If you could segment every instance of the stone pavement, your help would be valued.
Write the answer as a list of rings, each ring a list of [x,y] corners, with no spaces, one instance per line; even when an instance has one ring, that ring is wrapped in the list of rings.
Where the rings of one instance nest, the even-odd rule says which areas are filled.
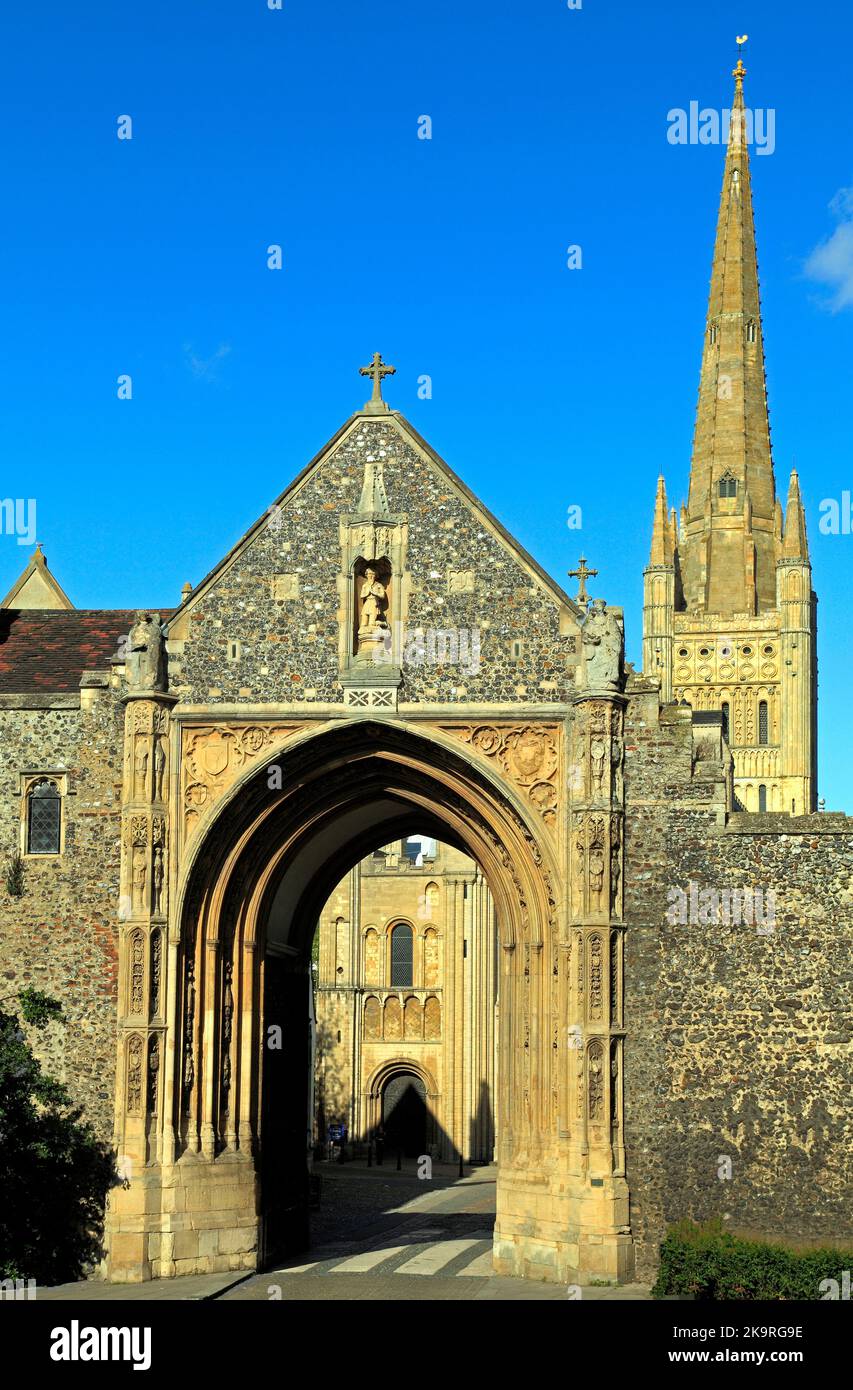
[[[495,1208],[495,1168],[469,1168],[462,1180],[452,1165],[434,1165],[432,1180],[419,1180],[414,1162],[409,1161],[399,1173],[394,1166],[368,1168],[362,1163],[316,1165],[321,1177],[321,1208],[312,1214],[312,1249],[283,1263],[279,1269],[256,1275],[227,1274],[152,1281],[141,1285],[113,1285],[92,1281],[38,1292],[40,1299],[294,1300],[345,1301],[374,1299],[409,1300],[567,1300],[567,1287],[496,1276],[491,1266],[491,1240]],[[580,1295],[584,1301],[649,1299],[647,1286],[584,1287]]]

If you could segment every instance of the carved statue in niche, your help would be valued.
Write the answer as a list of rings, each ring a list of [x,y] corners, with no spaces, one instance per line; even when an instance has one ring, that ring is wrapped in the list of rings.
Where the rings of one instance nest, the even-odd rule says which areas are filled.
[[[390,627],[387,614],[390,600],[389,587],[391,569],[387,560],[366,561],[362,559],[357,563],[354,577],[355,589],[355,652],[360,656],[372,656],[376,659],[387,660],[386,653],[390,637]]]
[[[154,743],[154,800],[161,801],[164,796],[164,782],[166,763],[166,754],[164,746],[164,740],[160,737],[156,737]]]
[[[135,847],[133,853],[132,872],[133,907],[138,910],[144,910],[145,906],[146,889],[148,872],[147,867],[147,857],[145,849],[141,847]]]
[[[623,643],[622,626],[616,614],[607,608],[605,600],[593,599],[582,625],[582,638],[584,657],[581,686],[590,690],[618,690],[622,663]]]
[[[359,636],[372,635],[379,629],[384,629],[388,627],[387,619],[385,615],[388,601],[386,588],[379,578],[376,571],[372,566],[368,566],[361,581],[359,594],[361,607],[360,609]]]
[[[128,638],[126,664],[128,684],[132,689],[161,691],[166,689],[165,660],[165,647],[159,613],[149,615],[143,610],[138,610]]]
[[[590,895],[596,909],[600,911],[604,877],[604,851],[600,844],[595,843],[590,847],[588,860]]]
[[[147,795],[147,771],[149,757],[146,738],[137,735],[135,745],[135,757],[134,761],[135,775],[135,796],[141,799],[145,799]]]
[[[160,914],[162,910],[164,875],[163,850],[158,846],[154,848],[153,871],[153,894],[152,909],[155,914]]]
[[[590,743],[590,766],[591,782],[593,794],[603,794],[603,784],[606,749],[605,743],[599,737],[593,737]]]
[[[614,819],[611,823],[611,910],[614,914],[618,914],[619,892],[619,886],[621,874],[620,831],[618,822]]]

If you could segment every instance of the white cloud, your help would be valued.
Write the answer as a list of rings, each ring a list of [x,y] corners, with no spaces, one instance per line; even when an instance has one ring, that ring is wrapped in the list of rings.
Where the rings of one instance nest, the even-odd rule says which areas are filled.
[[[231,350],[230,344],[221,344],[210,358],[204,359],[197,355],[192,345],[184,344],[184,353],[186,364],[196,379],[212,381],[217,379],[217,369],[222,360],[230,354]]]
[[[839,189],[829,204],[830,209],[838,221],[838,225],[829,237],[817,245],[806,260],[804,270],[809,278],[832,289],[831,297],[826,301],[826,307],[834,312],[853,307],[853,186]]]

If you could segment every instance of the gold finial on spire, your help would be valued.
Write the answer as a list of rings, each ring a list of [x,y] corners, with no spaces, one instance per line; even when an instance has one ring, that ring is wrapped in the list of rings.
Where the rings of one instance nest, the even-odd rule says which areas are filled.
[[[735,78],[738,86],[742,85],[743,79],[747,71],[742,60],[742,48],[748,39],[748,34],[736,36],[736,42],[738,46],[738,59],[737,64],[732,74]]]

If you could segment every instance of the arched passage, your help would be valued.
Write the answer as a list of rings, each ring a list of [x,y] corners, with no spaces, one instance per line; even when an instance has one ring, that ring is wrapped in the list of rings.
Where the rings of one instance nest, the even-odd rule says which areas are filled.
[[[496,1268],[501,1272],[564,1280],[579,1270],[625,1278],[631,1259],[622,1131],[621,935],[607,924],[620,909],[620,813],[601,807],[573,811],[569,845],[562,839],[552,800],[525,791],[531,731],[518,737],[521,754],[507,766],[494,757],[494,730],[485,730],[486,753],[431,724],[351,717],[295,732],[281,748],[249,766],[172,852],[168,944],[147,1072],[140,1024],[125,1025],[118,1052],[116,1145],[138,1169],[130,1190],[112,1198],[109,1229],[111,1278],[129,1279],[266,1265],[307,1242],[310,1047],[308,966],[312,936],[331,887],[377,846],[417,833],[455,846],[478,864],[492,895],[500,947],[498,1027]],[[577,738],[582,762],[593,729],[616,729],[621,714],[600,698],[586,713]],[[133,969],[126,933],[119,991],[130,992]],[[617,761],[610,757],[612,796],[619,790]],[[598,796],[595,765],[587,782]]]
[[[512,789],[440,737],[425,737],[399,725],[353,720],[287,746],[280,763],[255,770],[235,786],[201,833],[178,890],[180,932],[176,943],[174,1061],[164,1088],[162,1158],[167,1163],[205,1162],[227,1173],[237,1208],[233,1220],[247,1242],[260,1210],[260,1260],[265,1264],[307,1240],[308,1067],[307,962],[312,934],[330,887],[373,847],[417,830],[458,846],[479,863],[494,898],[502,951],[501,1134],[507,1166],[527,1162],[541,1152],[542,1138],[551,1125],[556,1063],[549,1033],[536,1020],[547,1002],[556,905],[553,853]]]

